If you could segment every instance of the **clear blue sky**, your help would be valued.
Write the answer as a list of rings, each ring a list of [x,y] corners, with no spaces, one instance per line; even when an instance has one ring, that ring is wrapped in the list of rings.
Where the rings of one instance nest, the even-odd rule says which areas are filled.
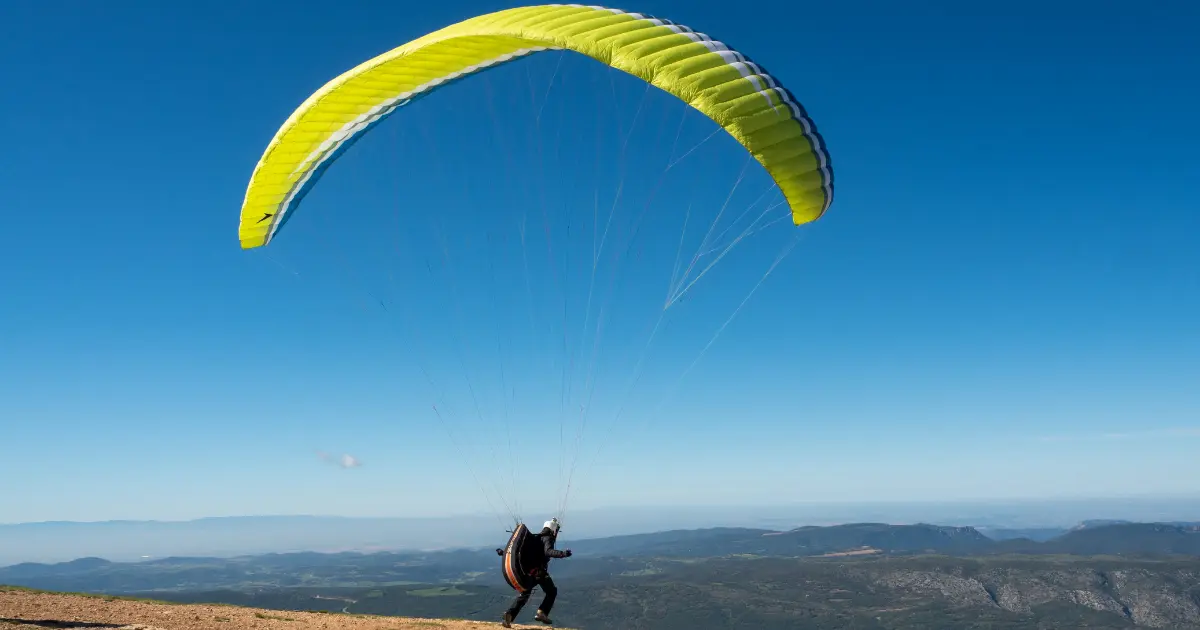
[[[0,120],[8,146],[0,162],[0,478],[0,522],[284,513],[414,515],[488,511],[469,469],[519,471],[518,493],[533,519],[558,500],[559,453],[571,449],[579,406],[589,408],[583,453],[604,447],[571,495],[575,506],[1188,493],[1200,490],[1200,205],[1195,186],[1200,180],[1200,5],[1165,1],[1135,12],[1116,2],[905,3],[665,2],[620,5],[688,25],[742,50],[789,86],[814,118],[832,153],[838,191],[830,212],[813,226],[775,225],[715,267],[671,313],[629,398],[621,394],[661,304],[686,215],[691,239],[704,212],[715,213],[738,176],[745,155],[724,135],[701,144],[712,128],[682,105],[595,64],[553,52],[468,79],[400,111],[334,165],[271,247],[246,253],[236,243],[238,213],[249,174],[273,132],[304,98],[342,70],[436,28],[503,5],[494,3],[258,2],[247,5],[138,1],[93,3],[48,1],[8,3],[0,12]],[[646,206],[656,238],[633,247],[612,295],[598,288],[586,319],[594,209],[614,209],[614,235]],[[798,234],[800,242],[690,372],[678,379],[780,249]],[[728,211],[748,208],[768,180],[752,164]],[[457,449],[431,409],[436,398],[421,369],[438,381],[447,425],[466,437]],[[649,192],[667,160],[698,144],[699,149],[671,170],[648,207]],[[607,305],[601,356],[588,354],[601,304]],[[543,452],[507,461],[506,425],[519,447]],[[357,457],[361,467],[330,466],[316,452]],[[527,247],[514,238],[522,215],[530,217]],[[622,159],[619,131],[637,121]]]

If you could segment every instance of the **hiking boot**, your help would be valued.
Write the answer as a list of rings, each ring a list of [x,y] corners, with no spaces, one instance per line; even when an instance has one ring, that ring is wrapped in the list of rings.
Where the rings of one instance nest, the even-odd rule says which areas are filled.
[[[553,624],[553,622],[542,610],[537,610],[534,619],[545,624]]]
[[[511,625],[514,620],[514,616],[509,612],[504,612],[503,619],[501,625],[504,628],[511,628]]]

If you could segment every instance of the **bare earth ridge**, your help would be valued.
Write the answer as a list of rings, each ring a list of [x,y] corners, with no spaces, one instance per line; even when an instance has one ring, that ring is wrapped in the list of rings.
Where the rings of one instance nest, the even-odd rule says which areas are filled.
[[[93,629],[120,630],[490,630],[499,628],[499,624],[472,621],[404,618],[381,616],[265,610],[224,605],[178,604],[104,596],[44,592],[0,586],[0,630]],[[513,624],[514,628],[548,628],[548,626]]]

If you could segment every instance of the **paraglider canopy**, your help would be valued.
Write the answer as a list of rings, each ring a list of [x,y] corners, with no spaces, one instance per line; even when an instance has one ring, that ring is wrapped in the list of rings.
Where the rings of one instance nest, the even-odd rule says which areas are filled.
[[[569,49],[638,77],[688,103],[724,128],[765,167],[787,199],[795,225],[815,220],[827,210],[833,199],[833,175],[829,157],[813,122],[793,94],[764,69],[725,44],[668,20],[596,6],[543,5],[509,9],[472,18],[421,37],[348,70],[309,97],[287,120],[270,143],[255,170],[245,196],[239,233],[243,249],[268,244],[326,168],[363,134],[400,107],[444,85],[490,67],[545,50]]]

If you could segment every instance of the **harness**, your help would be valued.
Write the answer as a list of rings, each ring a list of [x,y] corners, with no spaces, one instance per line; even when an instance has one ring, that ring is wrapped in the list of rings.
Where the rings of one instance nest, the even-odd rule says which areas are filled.
[[[504,549],[502,560],[502,572],[507,583],[515,590],[521,593],[525,593],[535,587],[542,571],[540,566],[526,567],[522,557],[533,536],[522,522],[514,529],[510,538]]]

